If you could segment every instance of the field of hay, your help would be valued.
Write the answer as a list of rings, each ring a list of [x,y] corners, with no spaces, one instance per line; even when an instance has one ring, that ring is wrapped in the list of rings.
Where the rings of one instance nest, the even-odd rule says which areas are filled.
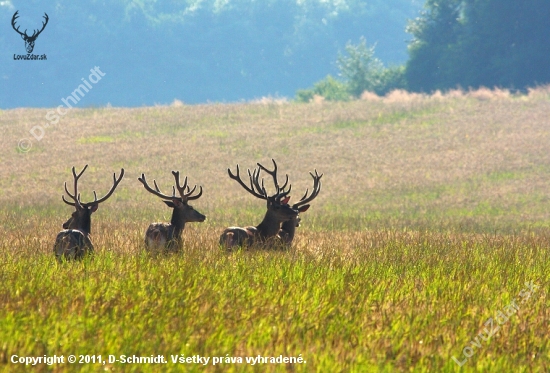
[[[237,104],[181,105],[135,108],[89,108],[69,110],[55,125],[45,118],[50,109],[19,109],[0,111],[0,295],[0,371],[24,371],[25,365],[13,362],[14,357],[93,355],[97,361],[34,366],[33,371],[235,371],[360,372],[375,371],[454,372],[544,372],[550,369],[548,290],[550,232],[550,90],[540,88],[518,96],[499,91],[454,92],[427,96],[396,92],[384,98],[366,96],[361,100],[343,103],[319,102],[300,104],[270,100]],[[310,170],[324,173],[322,191],[304,215],[292,250],[223,252],[217,242],[225,226],[259,224],[265,210],[265,203],[252,197],[227,175],[227,167],[254,168],[257,161],[269,166],[271,157],[277,161],[281,175],[288,174],[293,187],[292,202],[311,186]],[[189,223],[184,230],[184,253],[152,259],[143,253],[143,233],[151,221],[169,221],[171,211],[159,199],[146,192],[136,178],[143,173],[167,192],[173,183],[172,170],[177,170],[205,189],[202,197],[191,204],[208,218],[205,223]],[[55,236],[73,210],[61,201],[64,180],[72,183],[71,167],[81,168],[90,164],[79,184],[84,202],[93,199],[93,189],[101,196],[111,187],[113,173],[124,167],[127,174],[112,197],[92,217],[92,235],[97,254],[93,260],[58,265],[52,253]],[[167,364],[109,362],[108,356],[164,356]],[[198,355],[211,358],[207,365],[171,361]],[[259,361],[258,357],[301,358],[299,363]],[[44,130],[39,141],[28,132],[38,125]]]

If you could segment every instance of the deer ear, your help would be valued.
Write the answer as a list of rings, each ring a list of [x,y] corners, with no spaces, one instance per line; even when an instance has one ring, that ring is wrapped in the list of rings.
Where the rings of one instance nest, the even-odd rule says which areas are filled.
[[[310,206],[308,203],[307,205],[305,205],[299,208],[298,211],[300,212],[304,212],[308,210]]]
[[[281,204],[287,204],[290,199],[290,197],[288,196],[286,197],[285,198],[281,200]]]
[[[96,210],[97,212],[98,206],[97,202],[96,204],[93,204],[90,209],[91,213],[94,213]]]

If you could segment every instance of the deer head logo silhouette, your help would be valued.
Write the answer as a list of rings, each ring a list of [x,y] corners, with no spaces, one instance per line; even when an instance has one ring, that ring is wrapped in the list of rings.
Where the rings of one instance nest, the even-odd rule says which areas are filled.
[[[22,38],[25,42],[25,46],[27,53],[32,53],[34,48],[35,42],[37,38],[47,25],[49,18],[47,14],[44,15],[45,23],[44,21],[41,30],[35,30],[31,36],[27,35],[27,29],[23,33],[19,31],[19,27],[16,27],[16,20],[19,16],[17,10],[13,15],[11,23],[14,30],[21,35]]]

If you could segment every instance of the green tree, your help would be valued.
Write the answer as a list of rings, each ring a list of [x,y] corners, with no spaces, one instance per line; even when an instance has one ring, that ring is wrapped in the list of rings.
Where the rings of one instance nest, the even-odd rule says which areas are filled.
[[[546,0],[428,0],[425,5],[425,10],[420,17],[409,23],[408,31],[415,37],[409,46],[410,58],[406,66],[406,77],[409,88],[415,91],[431,91],[437,89],[447,89],[459,86],[464,88],[485,86],[492,87],[496,86],[519,89],[550,82],[550,2]]]
[[[416,91],[429,91],[441,88],[441,83],[449,80],[447,70],[443,67],[446,57],[451,54],[451,46],[457,42],[461,22],[460,13],[462,0],[427,0],[421,16],[410,22],[406,30],[415,36],[409,46],[409,59],[406,65],[405,75],[409,89]]]
[[[345,48],[347,55],[338,54],[337,65],[341,76],[343,77],[347,84],[348,90],[353,96],[358,97],[365,91],[374,91],[378,83],[378,79],[383,69],[383,65],[381,61],[374,56],[375,46],[368,47],[365,38],[361,37],[359,45],[354,45],[348,42]]]
[[[341,101],[348,100],[353,97],[358,97],[365,91],[373,92],[379,95],[383,95],[394,89],[406,89],[405,70],[404,66],[385,68],[380,60],[375,57],[375,46],[368,46],[364,37],[362,37],[359,44],[355,45],[349,42],[345,46],[346,55],[338,54],[337,64],[339,71],[339,75],[344,79],[338,80],[329,75],[324,79],[316,83],[312,89],[306,90],[298,90],[296,96],[297,100],[301,102],[309,102],[315,94],[321,96],[328,100],[337,101]]]
[[[316,95],[321,96],[330,101],[346,101],[350,99],[350,95],[346,84],[334,78],[330,74],[326,78],[316,83],[312,89],[300,90],[297,91],[296,96],[297,101],[302,102],[310,102]]]

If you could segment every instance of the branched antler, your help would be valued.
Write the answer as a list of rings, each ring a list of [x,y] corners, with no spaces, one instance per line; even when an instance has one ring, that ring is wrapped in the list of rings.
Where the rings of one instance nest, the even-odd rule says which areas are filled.
[[[266,168],[266,167],[259,163],[257,163],[260,169],[265,171],[267,173],[272,176],[276,190],[275,194],[270,198],[274,198],[276,201],[280,201],[284,197],[290,193],[292,187],[290,184],[288,191],[284,191],[289,181],[288,173],[286,175],[286,179],[284,185],[280,188],[277,178],[277,174],[278,168],[276,163],[274,159],[271,159],[275,168],[271,171]],[[263,185],[263,179],[262,181],[262,187]]]
[[[73,165],[72,170],[74,181],[74,194],[71,194],[68,190],[67,186],[67,182],[64,183],[64,187],[67,194],[74,202],[69,202],[63,194],[62,198],[64,202],[69,205],[74,206],[78,209],[85,208],[92,206],[92,205],[101,203],[108,199],[113,193],[122,179],[124,175],[124,170],[122,167],[120,175],[117,179],[116,174],[117,173],[113,173],[113,185],[108,193],[103,197],[98,200],[96,190],[93,191],[94,197],[94,201],[85,203],[82,203],[80,199],[80,194],[78,191],[78,181],[89,165],[85,165],[83,169],[77,174],[74,166]]]
[[[321,189],[321,181],[320,181],[323,174],[319,175],[316,169],[315,170],[315,176],[314,174],[310,172],[310,174],[312,177],[314,181],[314,185],[313,186],[311,196],[307,197],[309,190],[310,189],[306,189],[306,191],[303,197],[296,203],[293,206],[294,209],[298,209],[299,207],[304,205],[310,202],[317,197]]]
[[[263,179],[261,186],[258,179],[259,179],[260,170],[255,168],[251,174],[250,169],[247,170],[249,176],[250,186],[247,186],[242,180],[240,176],[240,171],[238,163],[237,168],[236,175],[232,173],[232,172],[228,167],[228,173],[230,178],[237,181],[243,188],[251,194],[258,198],[265,200],[268,198],[267,193],[263,184]],[[258,189],[258,191],[255,190]]]
[[[22,37],[28,37],[26,34],[26,29],[25,32],[23,33],[19,31],[19,27],[16,28],[16,24],[15,23],[17,19],[18,17],[19,19],[18,11],[16,11],[13,16],[12,19],[11,24],[14,30],[19,33]]]
[[[20,34],[26,41],[34,41],[40,34],[45,28],[49,20],[47,13],[42,17],[45,19],[45,22],[41,22],[43,23],[41,30],[34,30],[33,34],[29,37],[26,32],[27,30],[26,28],[24,33],[20,32],[19,27],[16,27],[16,21],[19,17],[18,12],[17,10],[13,15],[11,23],[14,30]]]
[[[201,196],[203,191],[202,186],[200,186],[199,192],[196,196],[192,196],[198,186],[196,184],[192,189],[187,185],[188,181],[187,175],[185,178],[183,186],[180,183],[180,175],[179,171],[172,171],[173,177],[174,176],[176,185],[172,187],[172,196],[162,193],[159,188],[155,180],[153,180],[154,185],[155,189],[151,188],[147,182],[144,174],[142,173],[141,177],[137,179],[144,185],[146,190],[155,195],[165,200],[172,200],[177,198],[176,193],[176,187],[180,195],[182,202],[185,202],[189,200],[193,200],[197,199]]]

